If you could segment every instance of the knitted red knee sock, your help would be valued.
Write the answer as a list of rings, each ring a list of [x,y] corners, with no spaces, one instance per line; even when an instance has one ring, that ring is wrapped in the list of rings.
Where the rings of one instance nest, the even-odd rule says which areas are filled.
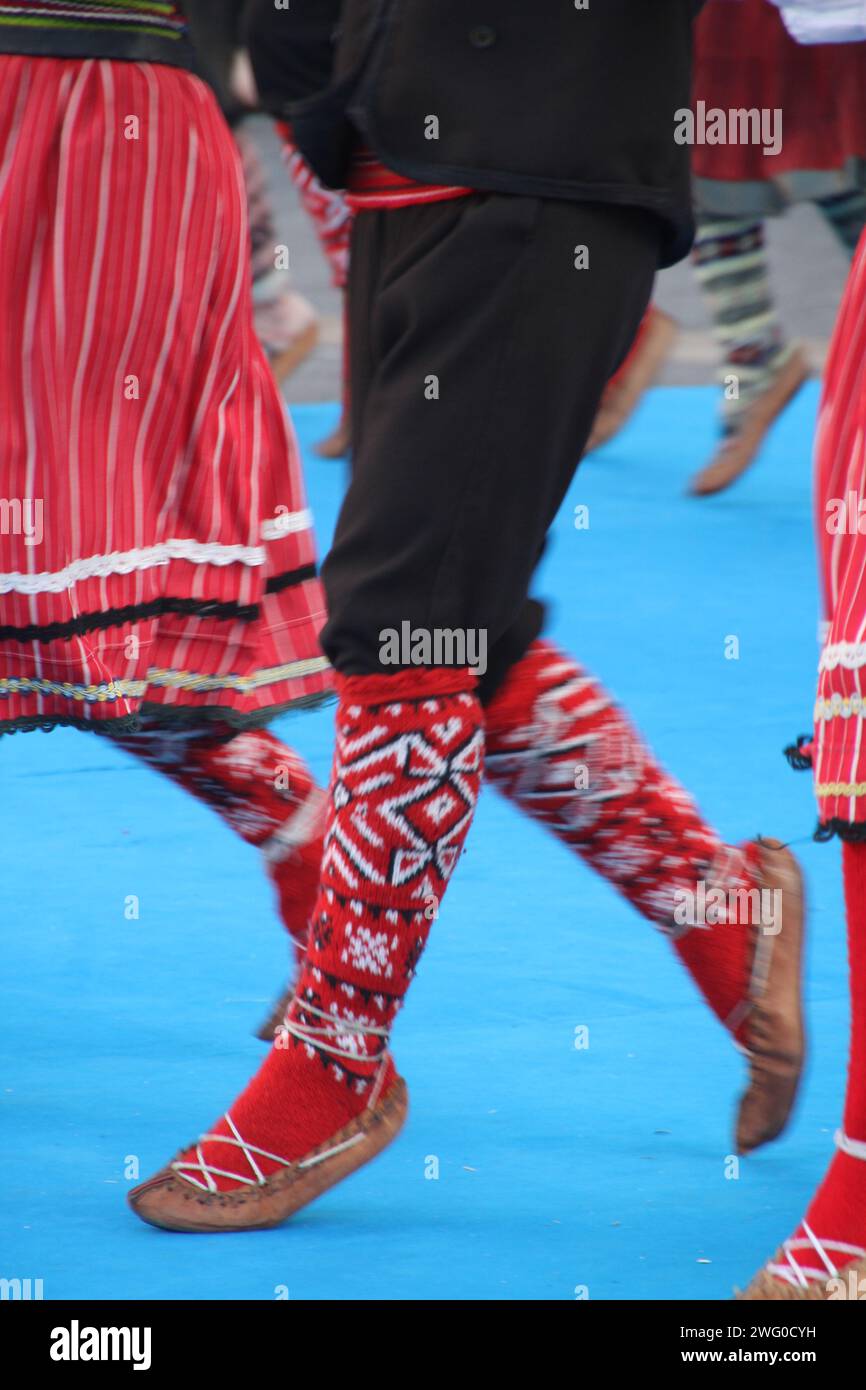
[[[866,1257],[866,843],[843,843],[843,857],[851,994],[851,1042],[843,1127],[837,1136],[838,1150],[794,1237],[784,1245],[781,1261],[771,1267],[780,1278],[797,1285],[811,1279],[826,1281],[849,1261]]]
[[[706,911],[707,923],[689,924],[689,903],[699,917],[702,895],[712,888],[749,889],[756,884],[751,872],[757,852],[753,846],[737,849],[724,845],[700,816],[688,794],[658,766],[636,731],[603,688],[550,642],[537,641],[511,671],[486,712],[486,775],[505,795],[546,826],[621,892],[638,910],[674,938],[675,948],[715,1013],[737,1036],[742,1030],[751,954],[748,923],[714,920],[715,912]]]
[[[326,798],[300,756],[265,729],[234,733],[228,729],[171,729],[153,724],[136,733],[118,739],[122,746],[214,809],[243,840],[260,849],[278,894],[281,916],[294,941],[298,965],[303,960],[318,881],[324,830]]]
[[[236,1142],[220,1142],[220,1137],[241,1138],[265,1177],[330,1138],[387,1088],[395,1073],[387,1049],[391,1027],[411,980],[473,816],[483,762],[483,717],[467,672],[436,670],[370,677],[338,678],[337,737],[320,886],[312,921],[308,953],[284,1027],[262,1068],[212,1132],[180,1160],[174,1170],[195,1184],[227,1190],[258,1175]]]

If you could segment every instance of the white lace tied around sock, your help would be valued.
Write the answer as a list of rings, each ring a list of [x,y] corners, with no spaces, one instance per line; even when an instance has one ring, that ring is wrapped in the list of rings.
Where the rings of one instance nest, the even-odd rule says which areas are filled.
[[[824,1280],[838,1275],[839,1269],[829,1255],[828,1250],[842,1257],[842,1266],[854,1260],[866,1259],[866,1250],[858,1246],[835,1240],[820,1240],[804,1220],[802,1227],[805,1233],[805,1238],[786,1240],[782,1248],[784,1262],[772,1262],[766,1267],[773,1275],[793,1285],[805,1288],[811,1282]],[[843,1152],[856,1159],[866,1162],[866,1142],[852,1139],[839,1130],[835,1137],[836,1146]],[[817,1255],[822,1267],[800,1262],[797,1257],[805,1253],[811,1256]]]
[[[262,1187],[268,1180],[258,1163],[257,1158],[269,1160],[287,1169],[293,1167],[304,1171],[354,1146],[366,1137],[363,1129],[343,1141],[320,1148],[298,1160],[289,1160],[245,1141],[230,1114],[226,1112],[225,1119],[231,1133],[226,1135],[209,1133],[200,1137],[195,1149],[195,1159],[176,1160],[170,1165],[174,1175],[207,1193],[216,1193],[220,1190],[215,1178],[223,1177],[244,1187]],[[209,1142],[236,1148],[246,1162],[249,1172],[239,1172],[218,1167],[206,1160],[202,1146]],[[386,1050],[382,1055],[367,1105],[368,1110],[374,1108],[380,1096],[387,1070],[388,1055]]]
[[[389,1029],[375,1026],[364,1020],[328,1013],[311,1004],[294,998],[278,1033],[291,1034],[312,1054],[321,1050],[338,1059],[379,1063],[367,1107],[372,1109],[378,1101],[386,1072]],[[228,1111],[224,1117],[231,1134],[204,1134],[195,1148],[195,1159],[177,1160],[170,1165],[176,1176],[207,1192],[214,1193],[219,1190],[215,1178],[222,1177],[244,1186],[255,1187],[268,1181],[256,1160],[263,1157],[288,1169],[294,1162],[253,1145],[244,1140]],[[209,1142],[234,1147],[242,1154],[249,1172],[238,1172],[216,1167],[205,1159],[202,1146]],[[365,1135],[359,1133],[341,1143],[312,1154],[296,1162],[299,1170],[313,1166],[360,1141]],[[321,1025],[311,1024],[295,1016],[297,1010],[320,1019]],[[375,1051],[367,1041],[368,1037],[378,1044]]]

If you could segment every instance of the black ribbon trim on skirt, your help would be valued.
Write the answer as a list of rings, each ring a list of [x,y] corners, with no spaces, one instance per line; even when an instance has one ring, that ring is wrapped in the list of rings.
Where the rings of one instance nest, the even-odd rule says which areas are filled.
[[[101,612],[83,614],[69,621],[19,626],[0,625],[0,641],[16,641],[24,643],[35,641],[46,643],[78,637],[90,632],[128,625],[145,620],[171,614],[223,621],[254,621],[261,616],[260,605],[256,603],[242,605],[234,601],[198,600],[187,598],[164,597],[144,603],[114,608]],[[317,570],[313,563],[273,577],[266,582],[265,593],[277,593],[316,578]]]
[[[801,734],[794,745],[790,745],[783,750],[788,763],[794,770],[801,771],[810,770],[813,766],[811,756],[803,750],[813,741],[814,735],[810,734]]]
[[[120,735],[141,732],[144,724],[149,732],[155,725],[177,728],[185,726],[199,728],[206,724],[214,724],[229,737],[238,732],[265,727],[277,717],[293,711],[336,703],[333,691],[326,690],[247,713],[229,707],[203,705],[170,706],[144,701],[136,713],[96,721],[79,716],[60,714],[53,716],[26,715],[9,720],[0,717],[0,735],[43,731],[47,734],[60,727],[70,727],[108,739]],[[0,715],[3,707],[0,699]]]
[[[815,842],[828,842],[834,838],[853,843],[866,843],[866,823],[853,823],[840,818],[832,818],[826,821],[819,821],[812,837]],[[811,770],[813,766],[812,755],[807,750],[814,740],[814,734],[800,734],[795,743],[783,749],[784,755],[792,769],[799,771]]]
[[[826,842],[836,837],[850,843],[866,843],[866,823],[854,823],[838,818],[832,818],[825,822],[819,822],[813,836],[814,841]]]
[[[315,564],[310,564],[270,578],[266,583],[265,589],[266,593],[277,593],[289,588],[317,577],[317,568]]]

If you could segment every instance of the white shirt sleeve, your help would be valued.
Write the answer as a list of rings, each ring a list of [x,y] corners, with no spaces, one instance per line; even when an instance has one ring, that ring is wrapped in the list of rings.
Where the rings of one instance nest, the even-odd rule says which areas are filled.
[[[780,11],[787,30],[796,41],[803,44],[824,44],[866,41],[866,0],[770,0]]]

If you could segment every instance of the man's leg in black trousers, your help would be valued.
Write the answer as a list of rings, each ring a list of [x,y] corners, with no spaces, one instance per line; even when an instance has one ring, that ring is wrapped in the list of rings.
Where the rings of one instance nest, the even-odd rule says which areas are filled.
[[[353,460],[351,481],[324,571],[330,617],[322,642],[337,670],[349,674],[379,671],[380,632],[408,621],[413,629],[485,629],[492,668],[497,664],[497,643],[510,644],[510,661],[517,659],[539,629],[537,611],[526,609],[529,583],[549,527],[571,480],[605,383],[626,351],[647,303],[659,254],[656,219],[640,210],[495,195],[475,196],[455,201],[358,215],[354,232],[349,291],[352,352]]]
[[[526,595],[544,540],[576,467],[604,385],[626,350],[650,292],[657,248],[654,220],[633,210],[502,197],[477,197],[456,203],[360,215],[356,227],[350,302],[356,409],[353,477],[324,573],[330,613],[324,644],[338,671],[374,672],[384,629],[485,629],[490,663],[477,688],[486,712],[487,775],[507,796],[551,829],[666,934],[715,1013],[750,1058],[751,1077],[736,1121],[736,1146],[746,1152],[778,1134],[790,1113],[802,1065],[803,1043],[798,1001],[791,999],[787,1018],[768,1023],[760,994],[766,962],[756,948],[751,921],[721,921],[694,931],[676,921],[676,907],[702,883],[745,894],[785,877],[792,903],[801,891],[793,857],[753,844],[725,845],[682,787],[662,769],[611,696],[567,655],[537,640],[544,611]]]

